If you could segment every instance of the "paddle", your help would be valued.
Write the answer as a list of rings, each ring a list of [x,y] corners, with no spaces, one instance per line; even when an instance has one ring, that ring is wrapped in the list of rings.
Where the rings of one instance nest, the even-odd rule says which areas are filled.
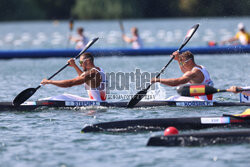
[[[120,29],[122,33],[122,35],[125,34],[124,25],[123,27],[123,23],[120,19],[119,22]]]
[[[72,32],[74,24],[74,22],[73,18],[70,18],[69,25],[69,29],[70,31],[69,36],[71,37]],[[67,44],[67,48],[68,48],[70,40],[71,39],[68,39]]]
[[[17,95],[13,101],[13,105],[18,106],[24,102],[32,96],[42,85],[41,83],[38,87],[34,88],[29,88],[23,91]],[[82,54],[91,46],[100,38],[94,38],[93,40],[89,41],[85,48],[74,58],[75,60],[81,56],[81,54]],[[47,79],[49,80],[51,79],[64,69],[70,64],[68,63],[65,65],[50,77]]]
[[[69,22],[69,26],[70,32],[72,32],[74,23],[74,21],[72,17]]]
[[[135,95],[132,98],[127,105],[128,108],[130,108],[136,105],[147,93],[147,92],[151,86],[153,84],[151,83],[147,88],[140,91]],[[182,48],[187,44],[194,34],[198,28],[199,26],[199,24],[197,24],[192,27],[191,28],[187,33],[181,45],[177,51],[181,51]],[[159,77],[173,60],[175,56],[172,56],[172,57],[166,65],[162,68],[160,72],[156,77],[157,78]]]
[[[123,23],[120,19],[119,22],[119,24],[122,35],[122,39],[123,47],[125,43],[124,44],[123,36],[125,33],[125,31]]]
[[[232,92],[228,89],[224,89],[224,90],[214,88],[214,87],[206,85],[183,85],[185,86],[181,86],[178,88],[177,89],[178,94],[180,94],[182,96],[197,96],[208,95],[216,93],[225,92]],[[249,91],[250,91],[250,89],[236,89],[236,92]]]

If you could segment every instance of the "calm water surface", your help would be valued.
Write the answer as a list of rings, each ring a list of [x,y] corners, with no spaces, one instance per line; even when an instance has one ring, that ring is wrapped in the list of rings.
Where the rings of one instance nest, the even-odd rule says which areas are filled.
[[[118,20],[102,21],[99,20],[95,21],[83,21],[75,20],[73,33],[69,31],[69,21],[45,21],[23,22],[0,22],[0,49],[8,50],[27,49],[39,49],[44,48],[49,49],[74,48],[74,43],[69,43],[67,38],[71,35],[76,35],[76,29],[79,27],[84,27],[86,36],[90,39],[97,37],[101,39],[92,47],[99,48],[104,48],[131,47],[131,45],[124,43],[121,39],[121,32]],[[175,46],[179,45],[189,28],[195,24],[199,23],[200,25],[199,29],[195,34],[188,46],[207,46],[207,41],[214,41],[219,42],[234,36],[237,31],[237,24],[240,22],[244,23],[247,31],[250,31],[250,26],[249,17],[244,17],[228,18],[224,18],[197,18],[175,19],[133,20],[123,20],[125,32],[128,36],[131,36],[130,28],[134,26],[138,27],[140,35],[143,41],[145,47],[158,47]]]
[[[123,166],[121,167],[134,166],[138,167],[145,166],[191,166],[218,166],[222,167],[235,166],[245,166],[249,165],[249,157],[250,145],[248,144],[225,146],[199,147],[192,147],[182,148],[174,147],[170,148],[160,147],[146,147],[147,140],[152,136],[162,134],[164,132],[128,133],[113,134],[107,133],[97,133],[81,134],[80,130],[86,124],[96,123],[106,121],[142,118],[155,118],[188,116],[221,115],[224,113],[239,113],[245,110],[247,107],[200,107],[196,108],[174,107],[155,107],[153,108],[125,109],[111,108],[92,108],[70,109],[39,109],[31,112],[23,111],[16,111],[12,112],[8,111],[0,113],[0,166],[6,167],[47,166],[55,167],[86,166]],[[66,63],[67,59],[61,58],[59,59],[53,58],[47,59],[20,59],[0,60],[0,101],[11,101],[20,92],[29,87],[36,87],[42,79],[51,75]],[[201,64],[207,67],[217,88],[227,88],[232,85],[247,86],[250,82],[250,74],[249,70],[250,62],[250,57],[247,53],[240,55],[197,55],[196,60],[197,64]],[[133,72],[137,69],[149,72],[157,72],[170,60],[169,56],[139,57],[104,57],[96,58],[96,64],[102,67],[107,72]],[[86,93],[82,87],[75,87],[64,89],[49,85],[40,89],[32,96],[30,100],[36,100],[40,98],[61,94],[65,92],[82,96],[86,96]],[[149,93],[155,94],[158,99],[164,98],[177,94],[174,88],[157,85],[157,90]],[[182,76],[176,62],[172,62],[161,77],[169,78]],[[231,93],[224,93],[214,95],[215,100],[226,101],[239,101],[239,96]],[[69,67],[56,76],[55,79],[65,79],[74,77],[77,74]],[[198,22],[189,18],[188,20],[167,20],[173,26],[184,25],[183,22],[191,24]],[[227,26],[219,24],[221,20],[208,20],[211,22],[216,22],[219,27]],[[160,22],[156,22],[155,27],[164,27]],[[122,92],[136,94],[136,90]],[[180,26],[180,29],[184,32],[187,27]],[[133,21],[127,21],[128,25],[132,25]],[[206,25],[206,19],[201,19]],[[213,24],[209,28],[214,30]],[[230,25],[233,21],[227,20]],[[118,91],[113,91],[113,93],[121,93]],[[205,131],[212,131],[215,129],[209,129]],[[105,25],[105,21],[99,24]],[[194,43],[198,39],[194,37]],[[193,45],[192,40],[189,45]]]

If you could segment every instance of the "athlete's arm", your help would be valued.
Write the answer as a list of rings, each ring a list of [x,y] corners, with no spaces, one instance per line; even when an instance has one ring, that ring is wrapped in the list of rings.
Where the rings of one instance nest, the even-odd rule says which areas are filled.
[[[230,43],[238,40],[238,39],[237,35],[227,40],[221,42],[222,46],[223,45],[228,42]]]
[[[88,72],[87,71],[85,75],[79,76],[75,78],[67,80],[53,80],[43,79],[41,83],[41,84],[45,85],[47,84],[51,84],[56,86],[65,88],[75,86],[80,85],[94,78],[95,77],[97,72],[94,70],[92,70]]]
[[[47,84],[51,84],[56,86],[65,88],[74,86],[79,85],[84,83],[84,82],[81,77],[75,77],[77,78],[66,80],[51,80],[43,79],[41,83],[41,84],[45,85]]]
[[[135,38],[131,38],[127,37],[124,33],[123,36],[122,36],[124,41],[128,43],[132,43],[133,42],[137,40]]]
[[[69,66],[73,67],[76,71],[79,77],[82,73],[83,73],[81,69],[75,64],[75,60],[72,58],[68,60]]]
[[[190,72],[186,72],[182,77],[176,78],[165,79],[153,78],[151,81],[151,83],[155,83],[158,82],[165,85],[170,86],[177,86],[187,83],[191,80],[196,77],[196,73],[191,71]]]

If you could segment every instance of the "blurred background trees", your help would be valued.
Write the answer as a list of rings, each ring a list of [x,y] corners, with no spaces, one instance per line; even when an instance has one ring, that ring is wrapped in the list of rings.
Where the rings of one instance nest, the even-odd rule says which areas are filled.
[[[76,19],[119,19],[142,18],[157,18],[180,17],[199,17],[204,16],[208,17],[219,16],[250,16],[250,0],[0,0],[0,21],[25,20],[40,20],[63,19],[68,19],[73,16]]]

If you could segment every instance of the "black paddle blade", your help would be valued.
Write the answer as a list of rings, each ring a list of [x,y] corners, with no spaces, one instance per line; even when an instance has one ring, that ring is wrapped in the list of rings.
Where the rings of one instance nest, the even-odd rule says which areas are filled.
[[[29,88],[25,90],[18,94],[14,100],[13,101],[13,105],[18,106],[24,102],[28,99],[35,93],[37,89],[33,88]]]
[[[131,108],[137,104],[147,93],[147,90],[145,89],[139,92],[135,95],[133,97],[129,102],[127,105],[127,108]]]

